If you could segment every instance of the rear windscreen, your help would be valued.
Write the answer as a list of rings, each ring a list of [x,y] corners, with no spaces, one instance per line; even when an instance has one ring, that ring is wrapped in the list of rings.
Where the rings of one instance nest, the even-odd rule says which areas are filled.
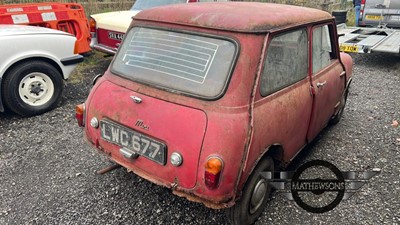
[[[231,69],[236,53],[236,45],[231,41],[222,39],[169,31],[137,27],[130,30],[127,35],[115,58],[111,68],[113,72],[129,79],[194,95],[210,99],[219,97],[223,92],[229,77]]]

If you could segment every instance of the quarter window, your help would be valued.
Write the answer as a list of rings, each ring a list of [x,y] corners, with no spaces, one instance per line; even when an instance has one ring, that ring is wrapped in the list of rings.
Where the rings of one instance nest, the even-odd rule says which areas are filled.
[[[312,54],[313,74],[314,74],[320,71],[330,64],[333,54],[331,41],[329,32],[329,28],[328,25],[323,25],[325,26],[318,27],[313,30]]]
[[[261,83],[260,90],[262,96],[266,96],[297,82],[307,77],[308,71],[308,42],[306,30],[302,29],[275,36],[272,40],[268,47],[263,72],[260,83]]]

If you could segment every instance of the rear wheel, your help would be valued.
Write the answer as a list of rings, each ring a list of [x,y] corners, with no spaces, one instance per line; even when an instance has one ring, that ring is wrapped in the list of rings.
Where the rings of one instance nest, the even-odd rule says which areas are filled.
[[[5,105],[14,112],[23,116],[30,116],[40,114],[55,108],[59,102],[61,98],[63,90],[63,83],[62,76],[58,70],[52,65],[42,61],[34,60],[36,61],[29,61],[18,65],[11,69],[6,75],[3,85],[3,93]]]
[[[271,185],[261,176],[261,172],[265,172],[269,171],[274,172],[274,163],[271,157],[266,157],[261,160],[258,164],[250,177],[247,182],[244,188],[242,197],[233,207],[226,209],[226,215],[231,224],[236,225],[249,225],[254,223],[260,216],[264,209],[271,191]]]

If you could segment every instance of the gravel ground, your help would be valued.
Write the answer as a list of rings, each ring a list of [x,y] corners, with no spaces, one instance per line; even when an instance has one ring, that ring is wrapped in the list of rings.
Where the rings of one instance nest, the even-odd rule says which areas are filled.
[[[173,195],[170,190],[152,184],[122,169],[103,175],[98,175],[94,172],[111,164],[84,142],[82,136],[82,129],[77,126],[74,117],[74,106],[84,101],[89,91],[91,80],[95,75],[104,71],[111,59],[105,59],[96,65],[92,65],[82,72],[74,74],[71,80],[67,83],[63,101],[60,107],[46,114],[29,118],[22,118],[10,113],[0,113],[0,224],[202,224],[227,224],[223,212],[209,209],[201,205]],[[303,163],[312,159],[323,159],[331,162],[342,170],[370,170],[374,168],[382,168],[381,174],[375,177],[350,199],[342,202],[332,211],[322,214],[314,214],[306,212],[279,192],[274,192],[263,214],[255,224],[400,224],[400,129],[391,126],[393,120],[400,120],[400,58],[396,56],[378,55],[353,55],[355,61],[354,78],[347,105],[342,121],[338,125],[325,129],[313,144],[305,149],[290,166],[288,170],[294,170]]]

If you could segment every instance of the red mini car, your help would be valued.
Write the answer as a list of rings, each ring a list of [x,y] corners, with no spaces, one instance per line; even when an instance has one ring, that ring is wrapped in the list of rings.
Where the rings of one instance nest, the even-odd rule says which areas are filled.
[[[327,124],[338,122],[343,112],[351,79],[352,60],[349,55],[339,52],[335,22],[331,15],[319,10],[285,5],[242,2],[226,2],[164,6],[142,11],[134,19],[122,43],[109,68],[102,77],[97,80],[86,102],[78,106],[76,115],[79,125],[85,127],[85,136],[88,141],[112,160],[147,180],[172,189],[174,193],[202,203],[211,208],[227,208],[227,215],[232,224],[252,224],[262,212],[270,192],[270,186],[259,172],[274,171],[274,166],[288,164],[303,147],[312,141]]]

